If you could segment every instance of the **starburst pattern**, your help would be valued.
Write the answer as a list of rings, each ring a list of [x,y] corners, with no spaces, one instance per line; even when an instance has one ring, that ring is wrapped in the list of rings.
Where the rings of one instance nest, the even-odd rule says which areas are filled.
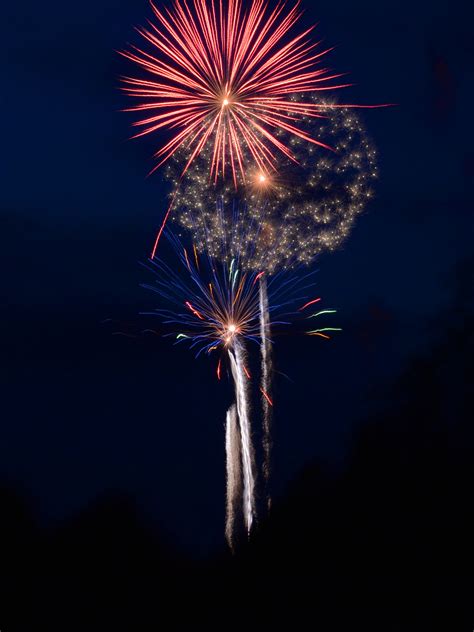
[[[206,146],[211,145],[209,170],[212,181],[226,177],[226,170],[230,171],[237,187],[237,174],[244,175],[249,165],[245,155],[250,155],[255,167],[264,174],[271,174],[277,165],[278,154],[295,161],[291,147],[281,141],[277,132],[283,131],[317,145],[326,146],[321,140],[314,139],[297,126],[302,115],[317,117],[320,110],[317,103],[291,100],[288,96],[349,86],[335,82],[341,76],[318,64],[330,49],[319,50],[319,43],[308,40],[312,27],[292,36],[293,28],[301,16],[298,2],[288,11],[283,0],[270,10],[265,0],[254,0],[246,10],[240,0],[193,0],[189,2],[176,0],[172,9],[161,10],[151,3],[157,22],[137,30],[148,44],[149,51],[134,47],[122,54],[137,64],[146,72],[147,78],[124,77],[125,91],[140,102],[128,110],[151,114],[133,123],[141,129],[135,137],[152,133],[161,129],[171,130],[173,135],[154,155],[158,160],[157,168],[183,146],[188,150],[188,159],[184,166],[183,174]]]

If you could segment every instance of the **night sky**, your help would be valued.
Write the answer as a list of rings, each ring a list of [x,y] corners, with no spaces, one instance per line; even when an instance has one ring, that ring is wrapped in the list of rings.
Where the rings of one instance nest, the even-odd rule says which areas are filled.
[[[2,386],[0,436],[0,481],[24,496],[36,521],[47,529],[67,522],[104,495],[117,491],[131,496],[146,519],[166,534],[177,548],[194,557],[203,557],[224,547],[224,417],[231,395],[230,385],[216,383],[214,363],[140,330],[155,325],[138,313],[158,305],[159,298],[139,286],[152,278],[139,264],[145,262],[165,208],[167,188],[159,172],[147,179],[158,138],[129,141],[131,116],[119,111],[129,104],[119,90],[119,77],[131,68],[115,51],[139,39],[132,26],[144,24],[152,12],[144,0],[33,3],[28,0],[3,6],[1,48],[2,184],[0,188],[2,296]],[[331,56],[332,68],[348,72],[355,85],[341,97],[357,103],[397,103],[395,108],[365,111],[362,116],[380,154],[380,177],[374,198],[343,249],[318,259],[317,293],[335,308],[343,333],[331,341],[286,336],[276,340],[276,367],[290,378],[278,377],[276,395],[274,488],[278,499],[307,465],[316,461],[326,472],[343,472],[356,433],[368,418],[394,405],[392,387],[417,357],[428,353],[440,343],[457,297],[459,271],[472,253],[474,151],[472,141],[472,24],[460,14],[462,3],[429,1],[387,3],[363,0],[313,3],[306,0],[305,22],[319,22],[318,32],[326,44],[338,46]]]

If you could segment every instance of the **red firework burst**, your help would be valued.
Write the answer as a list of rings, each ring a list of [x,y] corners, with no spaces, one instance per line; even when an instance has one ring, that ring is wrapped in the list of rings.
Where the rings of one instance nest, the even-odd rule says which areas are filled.
[[[311,28],[293,37],[289,33],[300,18],[299,2],[288,11],[283,0],[272,11],[265,0],[254,0],[246,10],[240,0],[192,0],[188,2],[175,0],[173,8],[162,10],[150,4],[159,23],[137,30],[152,47],[153,54],[135,47],[122,54],[143,68],[149,75],[149,79],[124,77],[126,94],[141,100],[128,111],[150,112],[150,116],[133,123],[143,129],[134,137],[142,136],[163,128],[173,131],[173,137],[156,152],[157,168],[180,148],[185,146],[190,152],[183,174],[208,143],[212,143],[211,176],[215,181],[229,169],[236,185],[238,171],[245,180],[245,154],[249,154],[263,174],[274,170],[279,151],[294,161],[293,154],[278,136],[278,129],[298,136],[317,145],[325,145],[313,139],[295,125],[302,114],[316,116],[320,110],[317,104],[292,101],[289,95],[339,88],[350,84],[333,84],[334,80],[341,76],[317,65],[329,49],[317,51],[318,44],[307,41]]]

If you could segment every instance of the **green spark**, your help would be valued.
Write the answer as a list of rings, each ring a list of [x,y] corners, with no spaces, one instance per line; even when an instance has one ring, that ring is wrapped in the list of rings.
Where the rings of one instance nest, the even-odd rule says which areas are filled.
[[[309,318],[311,318],[319,316],[323,314],[330,314],[335,313],[338,311],[334,309],[324,309],[326,310],[322,310],[308,317]]]
[[[326,327],[327,328],[323,328],[310,331],[307,333],[320,333],[328,331],[342,331],[342,328],[338,328]]]

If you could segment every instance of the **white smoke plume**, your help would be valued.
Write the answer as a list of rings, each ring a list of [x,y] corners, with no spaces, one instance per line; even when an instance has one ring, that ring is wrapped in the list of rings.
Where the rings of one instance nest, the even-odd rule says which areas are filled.
[[[272,414],[272,407],[267,397],[271,397],[272,377],[272,353],[270,337],[270,321],[268,297],[267,282],[265,276],[261,276],[259,283],[260,328],[261,347],[261,382],[263,418],[263,476],[265,487],[268,509],[270,508],[271,502],[271,497],[269,491],[269,482],[271,466],[271,453],[272,445],[271,436]]]
[[[244,349],[241,343],[238,340],[233,343],[233,348],[229,350],[229,354],[235,389],[237,411],[239,422],[241,441],[241,448],[243,475],[243,495],[244,517],[247,533],[250,533],[255,514],[255,497],[254,452],[251,437],[251,432],[249,414],[249,404],[247,383],[247,379],[244,369],[245,356]]]
[[[235,541],[235,524],[238,507],[242,494],[242,478],[241,465],[240,442],[240,434],[238,422],[236,405],[234,403],[227,412],[225,433],[226,451],[227,489],[226,520],[226,525],[225,534],[229,547],[233,550]]]

